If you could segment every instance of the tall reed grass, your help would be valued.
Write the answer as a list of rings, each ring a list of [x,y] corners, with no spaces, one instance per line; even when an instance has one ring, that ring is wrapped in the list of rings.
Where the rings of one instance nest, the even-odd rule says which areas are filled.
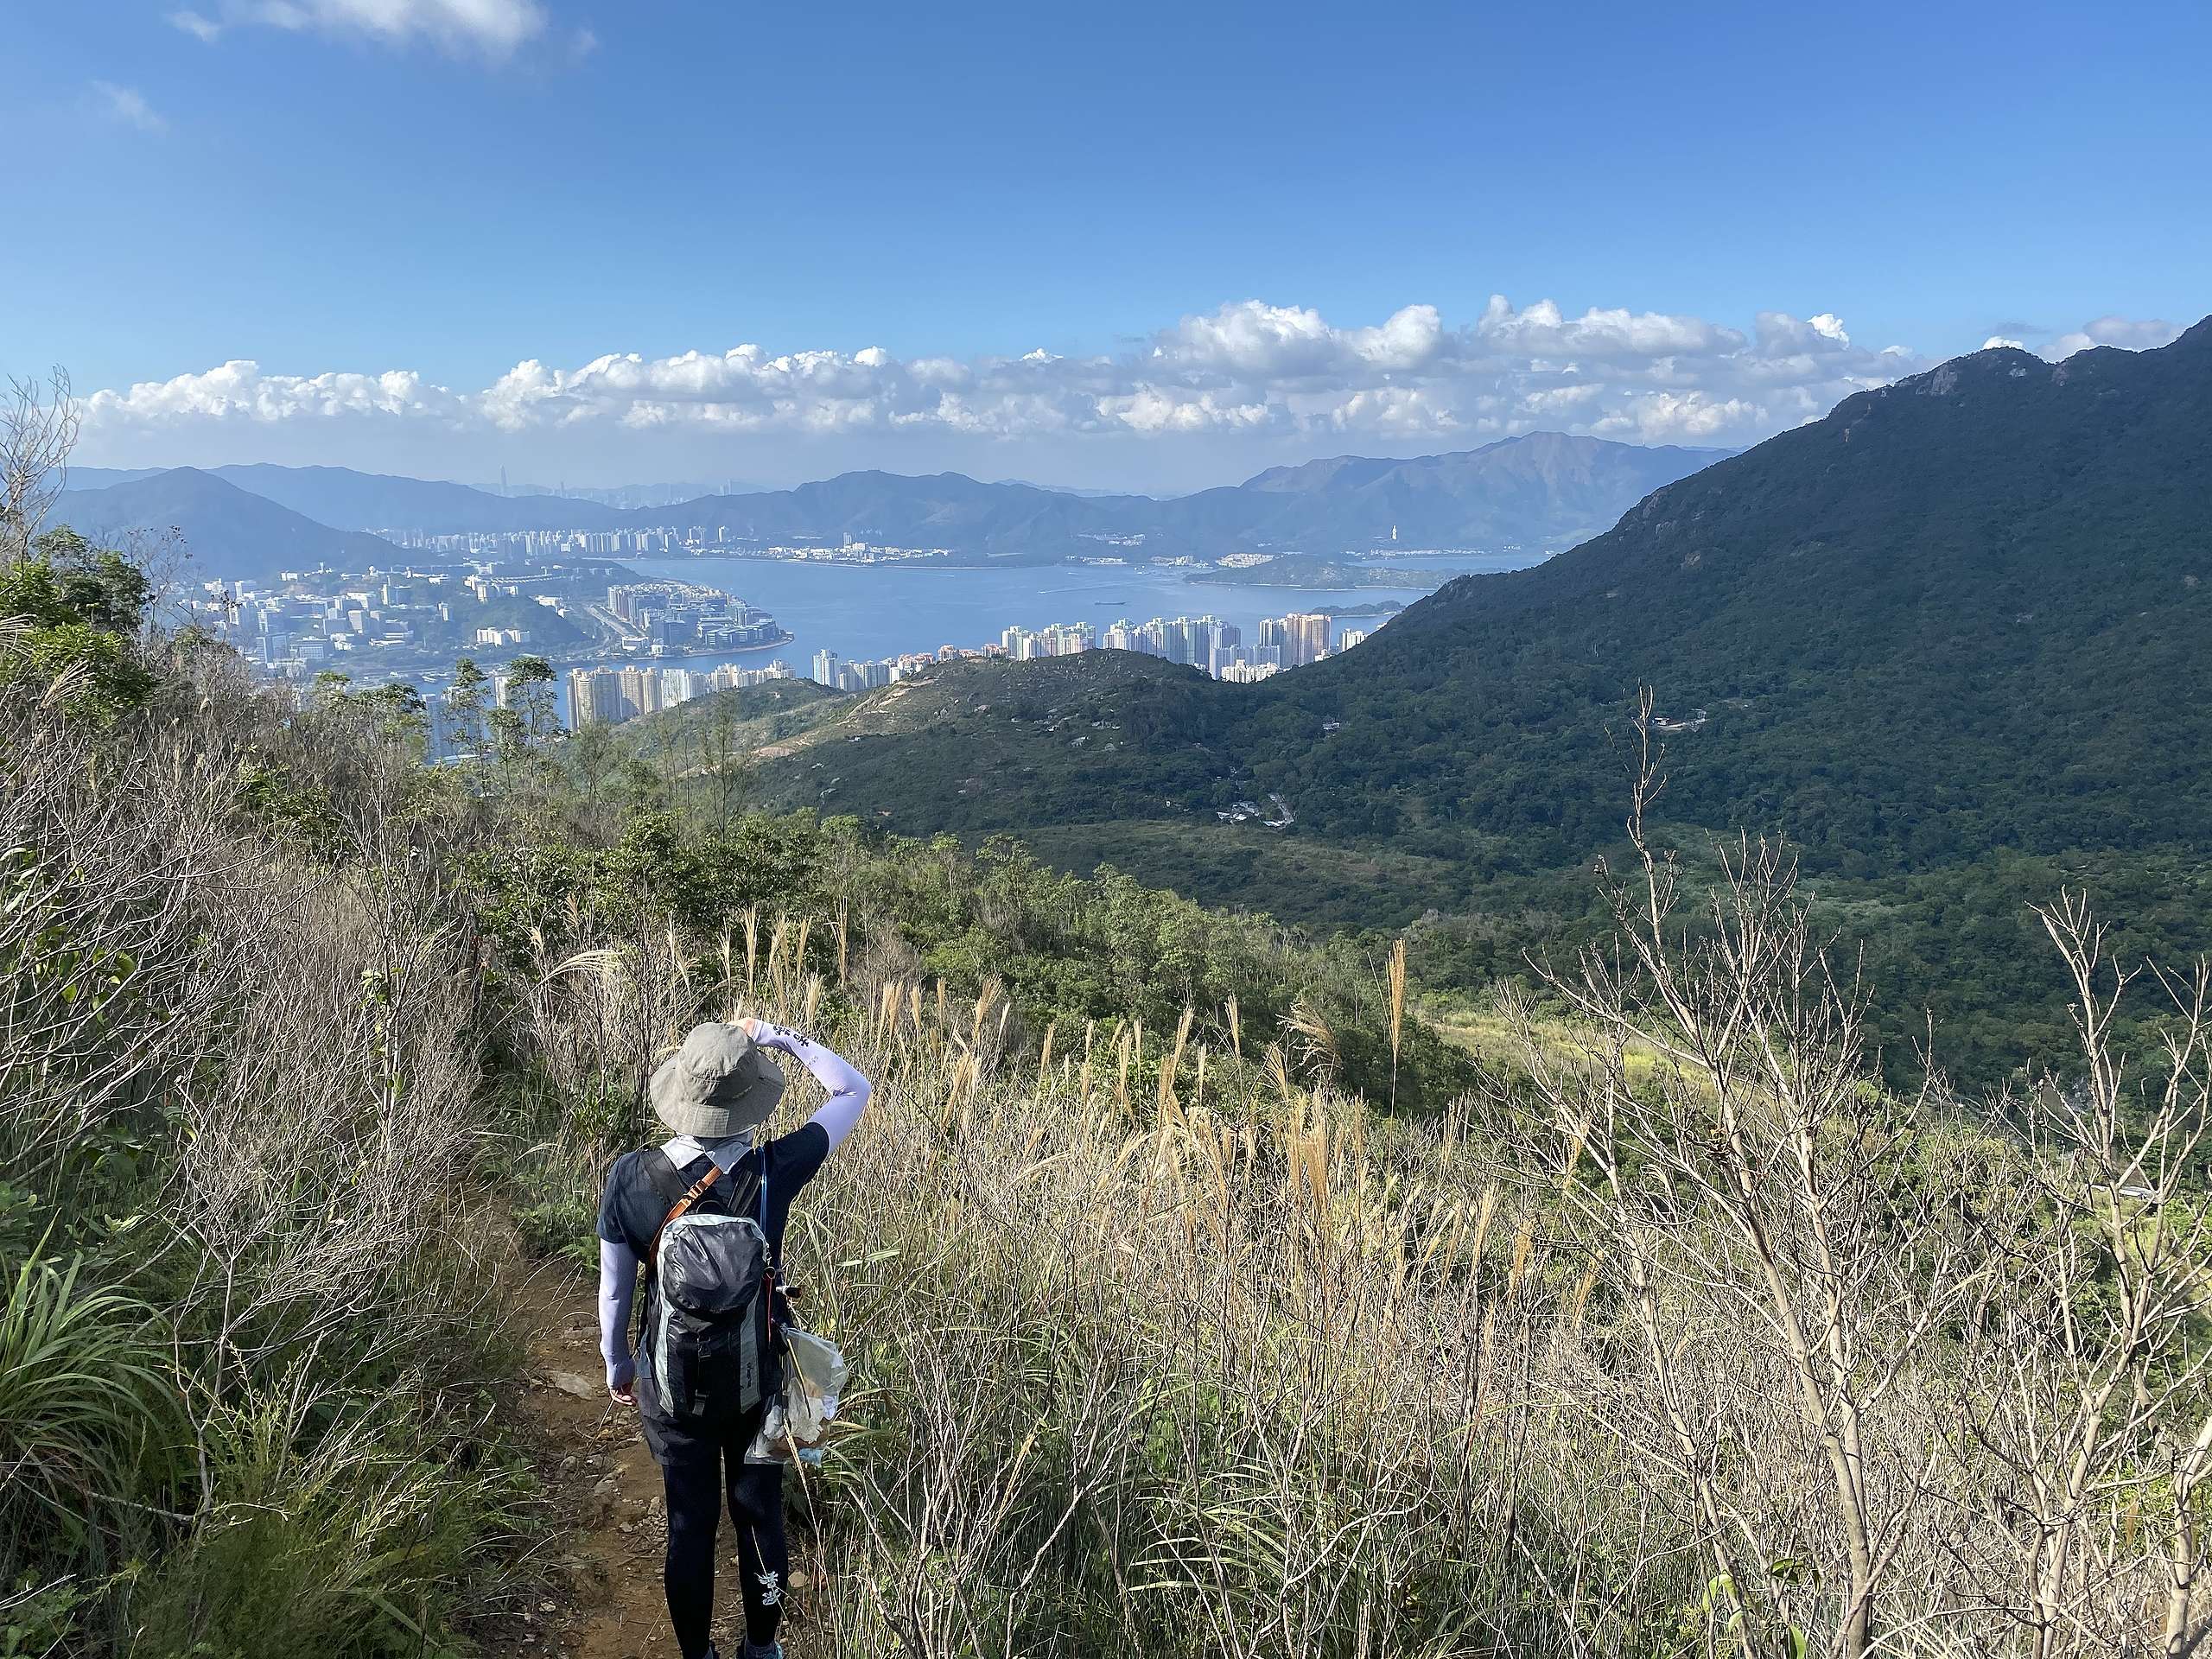
[[[2074,1095],[2071,1122],[2017,1102],[1985,1118],[1942,1095],[1898,1101],[1866,1080],[1851,996],[1827,979],[1778,863],[1752,862],[1696,941],[1675,929],[1663,871],[1622,912],[1651,943],[1555,988],[1577,1013],[1565,1023],[1509,1001],[1496,1019],[1510,1040],[1480,1091],[1421,1120],[1386,1117],[1332,1087],[1327,1024],[1294,1002],[1272,1032],[1213,1010],[1226,1052],[1193,1047],[1194,1009],[1165,1036],[1109,1020],[1009,1044],[1006,1001],[807,953],[805,917],[748,916],[741,950],[665,930],[543,963],[525,1044],[590,1100],[645,1068],[692,1019],[745,1011],[820,1027],[879,1084],[868,1122],[798,1206],[790,1261],[809,1315],[857,1361],[848,1435],[804,1486],[821,1652],[855,1655],[1442,1656],[2186,1655],[2203,1637],[2208,1264],[2197,1150],[2207,1110],[2201,1016],[2145,1076],[2165,1116],[2126,1117],[2133,1080],[2107,1084],[2105,1117]],[[608,1155],[649,1132],[638,1116],[594,1109],[557,1122],[544,1150],[547,1184],[571,1183],[576,1222]],[[2101,963],[2083,934],[2065,935],[2087,988],[2092,1072],[2134,1078],[2095,1042]]]

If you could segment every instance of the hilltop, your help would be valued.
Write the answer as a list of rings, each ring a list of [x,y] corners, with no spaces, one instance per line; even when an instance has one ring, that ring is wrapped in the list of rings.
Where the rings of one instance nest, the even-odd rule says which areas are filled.
[[[116,539],[133,534],[178,533],[199,576],[267,581],[285,569],[311,569],[321,564],[350,569],[391,563],[398,550],[378,537],[330,527],[207,471],[181,467],[96,488],[64,490],[48,517],[94,539]]]
[[[360,472],[338,466],[289,467],[261,463],[219,467],[209,470],[227,481],[319,521],[357,531],[420,530],[441,533],[507,532],[532,530],[604,530],[626,521],[625,510],[595,501],[537,493],[503,495],[460,483]]]
[[[740,752],[754,752],[797,740],[839,711],[841,695],[807,679],[793,678],[718,691],[625,723],[620,729],[624,744],[644,759],[672,756],[681,760],[697,756],[703,744],[718,743]]]

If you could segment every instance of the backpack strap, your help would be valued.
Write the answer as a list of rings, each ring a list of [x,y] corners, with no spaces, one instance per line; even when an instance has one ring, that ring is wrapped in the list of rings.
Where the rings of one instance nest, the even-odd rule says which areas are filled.
[[[694,1208],[715,1186],[725,1170],[709,1157],[708,1172],[679,1196],[655,1229],[642,1258],[649,1278],[656,1272],[658,1243],[666,1228]],[[656,1147],[646,1150],[648,1182],[664,1198],[676,1188],[680,1175],[677,1166],[664,1148]],[[760,1154],[758,1176],[759,1223],[765,1238],[767,1221],[767,1179],[766,1153]]]
[[[658,1245],[667,1227],[689,1211],[713,1186],[723,1173],[720,1166],[709,1159],[708,1172],[686,1192],[668,1211],[654,1231],[645,1256],[648,1274],[657,1274]]]
[[[779,1332],[775,1314],[779,1274],[775,1253],[768,1240],[768,1148],[762,1147],[758,1149],[759,1161],[758,1225],[762,1236],[766,1268],[763,1287],[766,1316],[766,1332],[770,1353],[776,1351]]]

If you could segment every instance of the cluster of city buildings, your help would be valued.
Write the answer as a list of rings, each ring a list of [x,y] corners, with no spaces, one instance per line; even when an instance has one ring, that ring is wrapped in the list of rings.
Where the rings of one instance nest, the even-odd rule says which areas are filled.
[[[767,613],[711,588],[677,582],[652,582],[610,587],[606,608],[622,628],[650,646],[656,654],[674,651],[747,651],[785,644],[792,637]]]
[[[1107,630],[1102,643],[1104,648],[1133,651],[1201,668],[1212,677],[1235,682],[1259,680],[1283,669],[1306,665],[1349,648],[1368,637],[1364,630],[1346,630],[1332,641],[1333,620],[1325,613],[1293,613],[1281,617],[1263,619],[1256,626],[1255,639],[1247,643],[1239,626],[1211,615],[1168,620],[1156,617],[1141,625],[1128,620],[1118,620]]]
[[[795,677],[789,664],[777,660],[757,671],[727,663],[709,671],[673,667],[632,666],[574,670],[567,677],[569,723],[572,729],[592,724],[612,724],[672,708],[715,691],[751,687],[771,681]]]
[[[1287,668],[1304,665],[1351,648],[1368,637],[1367,629],[1347,629],[1332,641],[1332,619],[1324,613],[1294,613],[1284,617],[1264,619],[1257,625],[1255,639],[1247,644],[1240,626],[1214,616],[1118,620],[1100,634],[1090,622],[1058,623],[1033,631],[1014,626],[1004,630],[997,644],[977,648],[952,646],[874,660],[849,660],[827,649],[816,652],[811,676],[818,683],[837,690],[862,691],[885,686],[937,663],[964,657],[999,657],[1018,661],[1072,655],[1096,649],[1130,651],[1198,668],[1213,677],[1234,683],[1255,682]]]
[[[449,572],[397,571],[366,576],[295,576],[286,590],[265,591],[256,582],[209,583],[191,600],[192,619],[273,677],[303,678],[333,668],[376,667],[380,658],[398,659],[451,636],[450,624],[467,625],[469,616],[493,590],[520,598],[518,584],[500,584],[496,589],[478,575],[464,578]],[[523,646],[531,640],[528,627],[486,626],[472,630],[478,646]],[[563,599],[552,592],[527,594],[555,614],[568,614]]]
[[[668,526],[607,531],[555,529],[505,531],[435,532],[419,529],[379,528],[372,532],[399,547],[457,559],[498,563],[554,561],[590,557],[729,556],[823,563],[898,563],[950,558],[951,549],[906,547],[852,540],[834,546],[760,544],[734,536],[727,526]]]

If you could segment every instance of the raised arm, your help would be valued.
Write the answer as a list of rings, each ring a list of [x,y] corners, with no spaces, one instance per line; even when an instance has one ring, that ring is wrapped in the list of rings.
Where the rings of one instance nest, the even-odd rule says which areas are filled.
[[[607,1383],[610,1395],[621,1403],[633,1403],[635,1369],[628,1337],[630,1313],[637,1278],[638,1257],[626,1243],[600,1240],[600,1287],[598,1298],[601,1351],[606,1367]]]
[[[837,1052],[766,1020],[755,1020],[755,1040],[763,1046],[779,1050],[799,1060],[828,1092],[828,1098],[809,1122],[823,1128],[832,1151],[851,1133],[862,1114],[872,1094],[872,1084]]]

